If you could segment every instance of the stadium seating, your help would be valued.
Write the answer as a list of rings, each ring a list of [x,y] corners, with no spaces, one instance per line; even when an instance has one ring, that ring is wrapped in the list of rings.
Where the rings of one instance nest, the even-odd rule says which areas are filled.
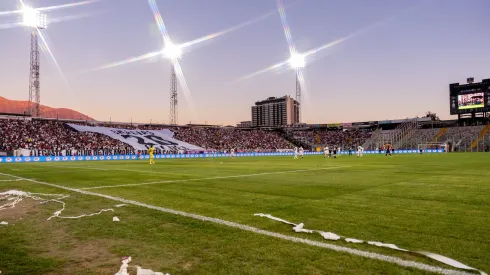
[[[438,142],[448,142],[452,144],[455,151],[465,151],[469,150],[473,141],[477,139],[479,135],[482,131],[484,126],[478,126],[456,127],[447,128],[449,129],[438,139]]]
[[[21,149],[27,149],[31,150],[33,155],[43,155],[60,156],[64,150],[67,155],[89,155],[102,154],[106,155],[113,154],[130,154],[133,150],[128,145],[119,141],[100,134],[90,133],[83,133],[77,132],[61,122],[54,121],[34,120],[12,120],[0,119],[0,149],[5,151]]]
[[[255,152],[274,151],[278,149],[291,149],[297,146],[305,146],[305,149],[311,149],[322,146],[341,146],[345,148],[354,147],[365,142],[370,139],[372,132],[361,130],[351,130],[347,131],[322,129],[274,131],[253,129],[243,129],[231,127],[213,127],[193,126],[167,127],[159,125],[144,125],[116,124],[110,123],[97,125],[116,128],[155,130],[167,128],[174,132],[176,139],[204,148],[209,151],[227,151],[234,149],[239,152]],[[135,154],[134,149],[126,144],[101,134],[77,132],[63,122],[50,120],[22,119],[0,119],[0,151],[10,151],[24,149],[30,150],[32,155],[57,156],[64,154],[69,155],[94,155]],[[444,131],[439,128],[429,129],[419,129],[398,149],[414,149],[420,144],[435,142],[443,143],[449,142],[454,151],[482,151],[490,142],[490,128],[485,126],[469,126],[467,127],[451,127]],[[376,142],[370,144],[372,148],[365,148],[366,150],[379,148],[383,143],[389,143],[392,136],[391,130],[376,131]],[[157,151],[156,153],[167,153]]]
[[[135,154],[134,150],[126,144],[101,134],[91,133],[82,133],[76,131],[62,122],[45,120],[34,120],[0,119],[0,150],[5,151],[24,149],[31,150],[31,155],[42,156],[61,156],[63,152],[67,155],[98,155]],[[295,146],[283,138],[279,132],[259,130],[241,130],[233,128],[189,127],[171,127],[177,139],[211,150],[222,151],[233,149],[240,151],[272,151],[276,149],[291,149]],[[102,126],[129,129],[161,129],[165,127],[152,125],[142,126],[136,126],[125,124],[111,124]],[[164,153],[157,150],[157,154]]]
[[[293,144],[284,139],[280,133],[272,131],[258,130],[242,130],[235,128],[197,127],[179,127],[171,129],[175,134],[176,139],[210,150],[228,150],[233,148],[239,151],[270,151],[276,149],[290,149],[295,148]]]
[[[311,146],[324,146],[328,145],[333,147],[342,146],[343,148],[354,147],[358,145],[362,145],[370,136],[372,132],[366,131],[354,130],[350,131],[332,130],[318,129],[320,130],[312,130],[292,131],[291,133],[293,138],[297,141],[305,143]]]
[[[402,149],[412,149],[416,148],[420,144],[424,144],[429,143],[436,142],[435,138],[438,133],[439,133],[441,129],[437,128],[433,128],[429,129],[419,129],[406,141],[399,147]]]

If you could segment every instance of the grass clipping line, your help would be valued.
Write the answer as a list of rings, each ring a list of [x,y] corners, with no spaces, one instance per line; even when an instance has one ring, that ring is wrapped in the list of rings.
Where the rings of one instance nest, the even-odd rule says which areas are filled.
[[[40,181],[33,179],[26,178],[4,173],[0,173],[0,175],[8,176],[26,181],[70,191],[82,194],[105,198],[111,200],[155,210],[162,212],[214,223],[255,233],[292,242],[306,244],[311,246],[324,248],[339,252],[347,253],[353,255],[383,261],[405,267],[413,268],[434,273],[449,275],[470,275],[474,273],[448,269],[412,261],[406,260],[392,256],[341,246],[291,236],[264,230],[250,226],[215,218],[185,212],[162,207],[147,204],[131,200],[93,192],[69,187]]]
[[[350,238],[346,238],[331,232],[327,232],[315,230],[305,229],[303,223],[295,224],[286,220],[267,214],[258,213],[253,215],[255,216],[264,217],[287,224],[294,226],[293,230],[298,233],[312,233],[317,232],[326,239],[335,241],[343,239],[347,242],[354,243],[365,243],[376,246],[380,247],[384,247],[404,252],[408,252],[418,254],[424,256],[453,267],[466,270],[477,271],[482,275],[488,275],[482,271],[464,264],[455,260],[441,255],[429,252],[423,251],[413,251],[401,248],[393,244],[388,244],[380,242],[374,241],[366,241]]]

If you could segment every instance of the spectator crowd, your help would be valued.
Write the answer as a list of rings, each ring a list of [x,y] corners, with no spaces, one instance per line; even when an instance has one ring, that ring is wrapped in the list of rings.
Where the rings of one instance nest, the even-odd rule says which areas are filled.
[[[321,129],[278,131],[254,129],[243,129],[231,127],[186,126],[170,127],[157,125],[112,124],[99,124],[99,126],[133,130],[159,130],[167,128],[173,132],[175,139],[203,148],[209,152],[228,152],[233,149],[237,152],[270,152],[280,150],[290,150],[297,146],[302,146],[306,149],[323,146],[338,147],[349,149],[363,144],[371,136],[372,132],[361,130],[339,130]],[[26,152],[33,156],[59,156],[96,155],[132,155],[138,153],[132,146],[102,134],[86,132],[78,132],[63,122],[50,120],[12,119],[0,119],[0,151],[10,151],[21,150],[25,156]],[[468,148],[478,136],[482,130],[484,126],[471,126],[467,127],[451,127],[436,141],[441,142],[451,141],[452,146]],[[432,142],[440,129],[419,129],[403,147],[412,147],[416,144]],[[164,152],[157,149],[157,154],[178,152]],[[380,131],[384,134],[391,131]],[[90,122],[85,124],[95,126]]]
[[[32,156],[50,156],[105,155],[124,155],[137,153],[131,146],[118,140],[102,134],[86,132],[78,132],[62,122],[45,120],[0,119],[0,151],[28,150]],[[209,151],[229,151],[233,149],[238,152],[253,151],[274,151],[278,149],[291,149],[295,146],[283,138],[281,134],[277,132],[260,130],[242,130],[234,128],[202,127],[174,127],[170,129],[174,134],[174,138],[203,148]],[[164,129],[162,126],[152,125],[136,126],[125,124],[112,124],[99,126],[127,129],[154,130]],[[157,150],[156,153],[170,153]]]
[[[134,150],[126,144],[101,134],[85,132],[78,132],[61,122],[55,121],[34,120],[0,119],[0,150],[5,151],[10,151],[22,149],[29,150],[32,156],[93,155],[133,154]]]
[[[294,145],[286,140],[280,133],[272,131],[258,130],[244,130],[228,127],[230,128],[200,127],[178,127],[171,130],[175,133],[174,138],[207,149],[221,151],[234,149],[239,152],[248,151],[272,151],[278,149],[290,149],[294,148]]]
[[[355,130],[350,130],[346,131],[338,130],[317,129],[313,130],[291,131],[290,134],[294,139],[307,144],[314,146],[320,146],[339,147],[346,148],[355,147],[364,143],[371,135],[371,131]]]

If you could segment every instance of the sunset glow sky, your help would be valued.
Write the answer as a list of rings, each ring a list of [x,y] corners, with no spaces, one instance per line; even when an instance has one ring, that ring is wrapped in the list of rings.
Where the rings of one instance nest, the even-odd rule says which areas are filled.
[[[454,82],[464,83],[467,77],[474,77],[477,82],[490,76],[490,1],[486,0],[283,0],[287,22],[297,51],[304,52],[346,37],[344,41],[311,56],[304,71],[308,95],[304,99],[302,109],[303,122],[312,123],[346,122],[391,119],[419,116],[430,110],[443,118],[449,118],[448,85]],[[57,67],[45,51],[41,57],[41,104],[53,107],[71,108],[100,120],[166,123],[169,118],[169,93],[170,61],[159,56],[129,64],[98,70],[109,64],[161,50],[163,41],[150,6],[147,0],[101,0],[88,4],[48,12],[48,21],[55,20],[44,32],[51,50],[66,80],[64,81]],[[250,119],[253,102],[269,97],[295,94],[295,73],[286,67],[247,78],[243,77],[288,59],[289,49],[279,14],[276,0],[155,0],[172,41],[180,44],[236,26],[233,30],[185,49],[180,62],[195,109],[191,110],[179,87],[179,123],[233,124]],[[2,15],[2,11],[18,10],[21,5],[15,0],[0,0],[0,96],[15,100],[28,100],[30,29],[15,25],[22,19],[20,14]],[[78,2],[74,0],[23,0],[35,8]]]

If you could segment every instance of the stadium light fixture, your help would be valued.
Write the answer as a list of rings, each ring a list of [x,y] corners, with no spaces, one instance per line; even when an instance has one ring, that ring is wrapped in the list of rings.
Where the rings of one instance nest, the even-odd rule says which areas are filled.
[[[170,41],[167,41],[163,50],[163,52],[164,56],[168,58],[173,60],[176,59],[180,59],[182,55],[182,47],[179,45],[174,44]]]
[[[46,29],[47,27],[47,21],[46,14],[44,14],[35,9],[29,7],[25,7],[22,9],[23,17],[23,25],[25,26],[34,28],[39,29]]]
[[[293,53],[290,58],[288,62],[293,69],[297,69],[304,68],[305,66],[305,55],[297,53]]]

